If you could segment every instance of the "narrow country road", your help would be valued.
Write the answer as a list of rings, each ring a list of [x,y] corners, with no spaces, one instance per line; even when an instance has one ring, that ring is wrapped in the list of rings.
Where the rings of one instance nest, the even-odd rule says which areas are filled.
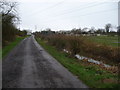
[[[2,63],[2,84],[3,88],[87,88],[87,86],[83,84],[80,80],[76,79],[78,78],[72,74],[51,56],[38,44],[34,38],[34,36],[31,36],[25,39],[17,46],[11,51],[9,55],[5,58],[4,59]]]

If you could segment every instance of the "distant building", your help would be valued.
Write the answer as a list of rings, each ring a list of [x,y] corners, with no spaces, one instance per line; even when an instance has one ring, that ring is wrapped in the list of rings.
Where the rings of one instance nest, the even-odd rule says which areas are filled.
[[[25,30],[27,31],[27,35],[32,35],[32,30]]]
[[[55,34],[55,31],[47,30],[49,31],[41,31],[41,34],[46,35],[50,35]]]
[[[101,36],[101,34],[96,34],[96,36]]]

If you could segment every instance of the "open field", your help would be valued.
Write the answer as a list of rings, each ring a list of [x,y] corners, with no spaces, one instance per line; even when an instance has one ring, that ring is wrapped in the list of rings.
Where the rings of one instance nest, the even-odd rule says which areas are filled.
[[[110,46],[114,47],[118,47],[119,45],[118,41],[119,43],[118,39],[119,41],[118,37],[119,39],[120,37],[116,36],[86,36],[85,38],[89,39],[91,41],[96,43]]]
[[[86,62],[79,61],[74,58],[70,57],[69,56],[69,55],[61,51],[58,51],[55,47],[50,45],[43,40],[39,39],[41,38],[36,38],[36,39],[40,45],[41,45],[56,59],[65,67],[75,75],[86,84],[90,87],[101,88],[117,88],[119,87],[118,83],[117,85],[118,75],[113,73],[111,73],[105,70],[103,70],[100,68],[94,65],[87,64]]]
[[[5,46],[2,50],[2,58],[3,58],[16,46],[19,42],[25,38],[26,37],[17,37],[14,41],[9,43],[9,45]]]

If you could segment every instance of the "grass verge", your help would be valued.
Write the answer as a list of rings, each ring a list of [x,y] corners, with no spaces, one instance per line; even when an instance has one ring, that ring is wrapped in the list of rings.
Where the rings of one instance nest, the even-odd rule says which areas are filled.
[[[0,61],[2,58],[2,48],[0,46]]]
[[[26,37],[17,37],[14,41],[9,43],[9,45],[5,46],[2,50],[2,57],[3,59],[6,55],[7,57],[7,55],[19,42],[25,38]]]
[[[71,72],[75,75],[87,85],[92,88],[120,88],[118,82],[117,84],[118,76],[119,75],[111,73],[107,71],[103,70],[98,67],[94,65],[90,65],[84,62],[74,59],[76,58],[71,58],[67,56],[69,55],[63,52],[58,51],[56,48],[50,45],[49,45],[44,41],[39,38],[36,38],[37,42],[45,49],[47,50],[49,54],[50,54],[56,59],[65,67]]]

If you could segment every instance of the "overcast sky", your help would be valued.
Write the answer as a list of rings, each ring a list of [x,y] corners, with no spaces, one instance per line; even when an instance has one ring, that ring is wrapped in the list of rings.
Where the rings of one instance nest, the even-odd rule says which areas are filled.
[[[89,28],[93,26],[96,28],[104,28],[105,24],[110,23],[114,26],[117,26],[118,24],[118,1],[120,0],[20,0],[19,2],[19,6],[18,11],[19,9],[19,15],[21,19],[21,24],[19,25],[21,29],[29,29],[33,31],[37,31],[42,30],[46,28],[51,28],[51,29],[56,31],[59,30],[70,30],[73,28],[77,28],[82,27],[80,28],[88,27],[90,27]]]

